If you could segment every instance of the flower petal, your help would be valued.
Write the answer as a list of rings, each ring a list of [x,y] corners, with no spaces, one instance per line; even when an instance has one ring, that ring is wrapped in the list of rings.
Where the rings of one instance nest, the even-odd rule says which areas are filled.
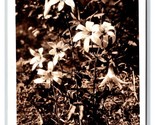
[[[108,45],[108,35],[106,35],[104,36],[103,37],[102,45],[105,49]]]
[[[61,60],[65,55],[65,52],[61,52],[59,54],[58,52],[58,56],[60,57]]]
[[[42,69],[38,69],[37,72],[38,75],[46,75],[47,73],[48,72]]]
[[[51,49],[49,52],[50,55],[55,55],[57,53],[56,50],[57,49]]]
[[[47,44],[53,48],[57,47],[56,46],[56,43],[52,42],[47,42]]]
[[[107,27],[111,26],[111,23],[105,22],[103,22],[102,26],[103,28],[107,28]]]
[[[73,0],[65,0],[65,3],[73,9],[75,8],[75,4]]]
[[[34,57],[30,60],[30,64],[33,64],[37,62],[38,58],[39,57]]]
[[[98,24],[94,24],[92,27],[92,32],[100,32],[100,25]]]
[[[86,29],[89,31],[92,31],[92,28],[94,24],[94,22],[88,21],[87,21],[85,25],[86,25]]]
[[[99,87],[99,88],[104,86],[110,79],[107,74],[101,83],[100,83],[98,87]]]
[[[67,44],[65,44],[62,49],[64,51],[65,51],[70,48],[69,47]]]
[[[49,3],[51,6],[59,2],[61,0],[50,0]]]
[[[59,58],[60,57],[56,54],[53,59],[53,63],[54,67],[58,62]]]
[[[77,33],[76,34],[73,39],[73,42],[77,42],[78,40],[83,39],[87,37],[88,37],[88,33],[86,32],[81,31]]]
[[[60,1],[60,3],[58,5],[58,11],[61,11],[63,9],[64,5],[64,1]]]
[[[43,66],[42,62],[43,64],[43,62],[40,61],[39,63],[39,67],[42,68]]]
[[[45,88],[48,88],[48,90],[51,86],[50,82],[51,84],[51,80],[49,79],[48,78],[45,82]]]
[[[86,27],[82,26],[84,25],[79,24],[76,28],[76,30],[81,30],[86,31]]]
[[[48,14],[51,8],[51,6],[59,2],[59,0],[49,0],[51,1],[45,0],[44,11],[43,15],[44,15],[45,18]]]
[[[112,43],[114,43],[116,39],[116,34],[115,36],[114,32],[110,31],[106,33],[112,38]]]
[[[39,78],[38,78],[34,80],[34,83],[43,83],[45,80],[45,78],[43,77]]]
[[[43,52],[43,48],[39,48],[38,51],[41,56]]]
[[[61,79],[57,77],[53,77],[53,80],[59,84],[60,85],[62,81]]]
[[[89,52],[89,48],[90,38],[88,36],[84,41],[84,50],[87,52]]]
[[[36,66],[37,67],[39,63],[37,62],[35,63],[34,63],[32,67],[32,72],[35,68],[36,70]]]
[[[64,44],[63,41],[59,41],[57,44],[57,48],[63,48]]]
[[[44,63],[42,62],[46,61],[46,58],[42,57],[40,61],[40,63]]]
[[[36,56],[37,54],[33,49],[29,48],[29,52],[30,50],[31,55]]]
[[[96,45],[101,46],[101,41],[99,37],[95,34],[93,34],[92,36],[91,34],[91,39],[93,43],[98,44]]]
[[[108,31],[110,31],[110,30],[115,32],[115,27],[114,26],[111,26],[107,27]]]
[[[45,0],[44,10],[43,14],[45,18],[48,14],[50,10],[51,6],[48,1],[49,0]]]
[[[62,78],[62,74],[63,76],[62,72],[58,71],[53,71],[52,73],[53,77],[57,77]]]
[[[48,69],[49,71],[53,71],[54,65],[52,61],[49,61],[48,64]]]

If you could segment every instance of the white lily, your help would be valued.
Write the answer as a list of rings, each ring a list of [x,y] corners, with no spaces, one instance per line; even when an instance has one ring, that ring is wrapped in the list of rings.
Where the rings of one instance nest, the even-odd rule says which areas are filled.
[[[62,72],[58,71],[53,71],[54,66],[52,61],[48,62],[48,64],[47,68],[49,69],[46,70],[40,69],[36,70],[38,71],[37,74],[41,76],[41,77],[34,80],[34,83],[46,83],[50,88],[50,83],[53,81],[58,82],[56,83],[61,84],[62,80],[61,81],[62,76]]]
[[[94,43],[98,45],[99,46],[101,46],[101,41],[99,37],[101,36],[100,27],[98,24],[94,24],[94,22],[88,21],[84,24],[86,25],[84,26],[80,24],[77,26],[76,30],[81,30],[80,32],[76,33],[76,34],[73,39],[73,42],[76,42],[82,39],[84,39],[84,50],[87,52],[89,52],[89,48],[90,40]]]
[[[46,17],[50,10],[51,6],[57,4],[58,2],[58,11],[61,11],[64,7],[65,4],[71,7],[71,8],[73,12],[75,8],[75,4],[73,0],[48,0],[50,1],[46,0],[45,0],[44,11],[44,17]]]
[[[39,48],[38,51],[40,53],[35,52],[33,49],[29,48],[29,50],[32,56],[35,56],[30,60],[30,64],[34,65],[32,67],[32,72],[38,65],[41,69],[43,66],[42,62],[43,63],[46,59],[47,58],[44,58],[42,54],[43,52],[43,48]]]
[[[112,23],[105,22],[104,21],[102,25],[100,25],[100,29],[103,33],[103,31],[107,34],[103,37],[105,37],[104,40],[105,44],[107,42],[107,38],[109,35],[112,39],[112,43],[114,43],[116,39],[116,32],[115,27],[110,24]]]
[[[63,41],[59,41],[58,43],[50,42],[48,42],[48,45],[53,48],[49,51],[49,54],[54,56],[53,60],[53,64],[55,65],[59,62],[57,61],[60,60],[65,56],[65,51],[70,47],[68,45],[63,43]]]
[[[111,63],[108,69],[108,71],[105,77],[101,83],[100,83],[98,87],[100,88],[111,82],[113,82],[117,85],[118,85],[119,88],[122,89],[122,85],[120,84],[128,84],[132,82],[127,82],[120,80],[122,79],[117,78],[117,77],[114,73],[113,69],[113,65]],[[110,89],[111,89],[111,88],[110,87]]]

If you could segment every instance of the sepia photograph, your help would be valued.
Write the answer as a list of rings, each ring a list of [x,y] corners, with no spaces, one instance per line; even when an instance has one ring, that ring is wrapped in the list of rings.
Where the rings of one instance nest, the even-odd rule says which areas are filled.
[[[141,105],[140,91],[142,82],[141,78],[140,69],[142,62],[140,62],[140,42],[144,42],[146,40],[140,41],[140,29],[139,24],[140,20],[139,9],[140,0],[16,0],[15,4],[16,36],[16,121],[16,125],[140,125],[140,121],[141,117],[140,112]],[[144,56],[142,60],[145,62],[145,55],[141,55]],[[143,94],[145,95],[145,90]]]

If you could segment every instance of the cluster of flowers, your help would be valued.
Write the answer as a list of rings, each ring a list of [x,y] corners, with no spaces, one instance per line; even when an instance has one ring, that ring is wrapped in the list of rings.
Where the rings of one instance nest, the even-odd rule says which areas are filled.
[[[79,24],[76,28],[76,30],[80,30],[81,31],[77,32],[73,38],[73,42],[77,42],[83,40],[83,44],[84,46],[83,48],[85,52],[89,52],[90,45],[90,41],[91,41],[99,47],[102,48],[106,48],[108,44],[108,40],[109,36],[112,38],[112,42],[114,43],[116,38],[116,33],[115,29],[111,24],[107,22],[102,22],[104,23],[100,25],[98,24],[94,24],[94,22],[88,21],[87,20],[84,27],[82,24]],[[61,60],[65,56],[65,52],[68,48],[69,50],[69,45],[63,43],[65,42],[61,41],[57,42],[59,43],[49,42],[48,41],[48,45],[52,48],[49,52],[49,54],[53,56],[53,60],[48,62],[47,69],[47,71],[42,69],[37,69],[38,73],[37,74],[41,76],[41,77],[34,80],[35,83],[45,83],[49,85],[50,87],[50,84],[53,80],[58,83],[61,84],[61,79],[63,75],[62,72],[58,71],[54,71],[54,68],[60,59]],[[30,52],[34,57],[31,59],[30,64],[32,64],[32,72],[38,66],[41,68],[43,68],[43,62],[46,61],[46,58],[44,58],[43,53],[43,48],[38,49],[38,53],[30,48]],[[104,38],[101,40],[100,36]]]
[[[64,59],[62,58],[65,56],[65,52],[68,48],[68,45],[63,43],[63,41],[61,41],[57,43],[49,42],[48,41],[48,45],[52,48],[49,52],[50,55],[53,55],[53,61],[49,61],[47,65],[47,70],[41,69],[37,69],[37,74],[40,75],[40,78],[35,79],[34,82],[35,83],[45,83],[49,88],[51,83],[53,81],[54,81],[58,83],[59,84],[61,84],[61,79],[63,75],[61,71],[54,71],[54,68],[58,62],[58,60]],[[46,61],[46,58],[44,58],[43,53],[43,48],[39,48],[37,52],[30,48],[29,50],[30,50],[31,55],[35,56],[31,59],[30,64],[34,65],[32,67],[32,71],[36,69],[37,65],[39,68],[43,68],[43,62]]]
[[[71,7],[71,8],[73,12],[75,8],[75,4],[73,0],[48,0],[50,1],[46,0],[45,0],[44,11],[44,13],[43,14],[45,19],[49,18],[50,17],[52,16],[47,14],[49,13],[49,12],[51,8],[51,6],[56,5],[57,5],[58,11],[61,11],[64,7],[65,4]]]
[[[59,84],[63,83],[62,82],[62,79],[65,74],[61,71],[55,71],[55,66],[58,64],[59,60],[65,59],[64,58],[67,50],[71,48],[69,45],[70,44],[66,44],[62,41],[58,41],[60,42],[48,42],[49,47],[51,47],[50,52],[49,50],[48,54],[53,56],[53,59],[49,61],[45,58],[43,53],[44,49],[40,48],[36,51],[30,48],[29,49],[30,52],[32,56],[34,56],[30,61],[31,66],[32,64],[32,71],[36,69],[39,76],[39,78],[34,79],[34,83],[38,84],[40,83],[44,83],[49,89],[51,85],[51,83],[55,82]],[[74,37],[70,39],[72,43],[73,42],[83,42],[83,47],[81,47],[81,49],[88,53],[91,46],[89,45],[94,45],[99,48],[103,49],[107,47],[109,43],[109,36],[111,39],[113,44],[115,42],[116,38],[116,31],[114,27],[108,22],[104,22],[101,24],[94,24],[94,22],[88,21],[86,21],[85,26],[81,24],[78,24],[76,28],[77,32]],[[61,11],[64,7],[65,4],[71,7],[71,8],[73,12],[75,8],[75,4],[73,0],[45,0],[44,12],[43,14],[45,19],[52,16],[48,14],[51,8],[51,6],[55,5],[58,9],[58,11]],[[102,81],[100,86],[103,86],[105,83],[105,81],[109,80],[110,76],[112,76],[112,78],[115,78],[112,71],[110,69],[107,73],[111,75],[107,75],[105,80]],[[73,105],[71,105],[70,111],[68,114],[68,121],[72,115],[75,111],[76,107]],[[83,115],[84,106],[80,105],[79,107],[80,111],[80,117],[79,115],[80,120],[82,119]],[[47,64],[47,69],[45,70],[43,66],[43,64],[46,60]]]
[[[47,61],[46,60],[46,59],[43,55],[43,48],[39,48],[37,51],[39,52],[37,52],[30,48],[31,49],[29,49],[32,56],[35,56],[31,59],[30,64],[34,66],[32,66],[32,71],[38,67],[41,69],[37,69],[37,73],[40,77],[34,80],[34,83],[45,83],[49,88],[50,86],[52,81],[58,82],[56,83],[61,84],[63,75],[64,74],[60,71],[54,71],[54,69],[57,64],[59,60],[62,60],[66,53],[64,52],[71,47],[68,46],[70,45],[64,44],[65,43],[62,41],[57,42],[48,42],[48,44],[51,48],[51,49],[48,54],[53,56],[53,60],[48,62],[47,65],[47,70],[42,69],[43,67],[43,62]],[[85,52],[89,52],[90,45],[91,43],[94,45],[95,45],[100,48],[105,48],[108,46],[109,42],[109,36],[112,40],[112,43],[114,43],[116,39],[116,31],[114,27],[108,22],[104,22],[101,24],[94,24],[94,22],[88,21],[86,21],[85,26],[81,24],[77,25],[76,30],[78,30],[78,31],[75,35],[72,40],[74,42],[83,42],[83,49]],[[44,17],[48,16],[51,6],[56,5],[57,5],[58,9],[58,11],[61,11],[63,8],[65,4],[71,7],[72,11],[74,10],[75,6],[75,4],[73,0],[45,0]]]
[[[90,41],[91,41],[95,44],[99,46],[101,48],[106,48],[108,44],[109,38],[110,36],[112,39],[112,43],[114,43],[116,39],[116,32],[115,28],[110,24],[112,23],[104,22],[102,23],[104,24],[94,24],[94,22],[88,21],[87,21],[84,26],[80,24],[76,27],[76,30],[81,30],[74,36],[73,41],[74,42],[76,42],[82,39],[84,39],[84,47],[83,47],[86,52],[89,52],[90,45]],[[101,38],[102,37],[104,38]]]

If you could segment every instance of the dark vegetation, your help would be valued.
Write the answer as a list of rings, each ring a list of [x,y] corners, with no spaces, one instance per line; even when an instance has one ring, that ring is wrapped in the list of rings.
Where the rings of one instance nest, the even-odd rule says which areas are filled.
[[[16,62],[17,70],[17,124],[20,125],[95,125],[139,125],[139,49],[138,6],[138,0],[74,0],[75,4],[75,9],[73,13],[71,8],[65,4],[64,8],[60,11],[57,10],[57,6],[52,6],[48,14],[53,15],[46,20],[43,15],[45,0],[16,0],[16,55],[17,64]],[[30,61],[33,57],[30,52],[30,48],[36,51],[41,47],[45,48],[43,54],[46,59],[43,63],[43,69],[46,70],[49,62],[52,61],[55,55],[50,55],[48,54],[51,49],[48,43],[49,42],[57,43],[62,40],[64,44],[68,46],[68,48],[65,52],[63,59],[59,60],[54,68],[55,71],[59,71],[64,75],[61,78],[61,84],[57,81],[52,80],[49,87],[46,83],[41,83],[37,84],[33,81],[38,78],[37,69],[33,70]],[[80,24],[85,25],[86,21],[91,21],[97,24],[101,24],[105,22],[111,23],[115,27],[116,33],[116,40],[113,44],[112,38],[108,37],[108,45],[104,48],[95,48],[91,42],[92,46],[89,48],[89,52],[85,52],[83,49],[83,42],[79,46],[77,42],[72,42],[73,38],[77,32],[76,27]],[[115,77],[125,82],[119,83],[113,79],[106,82],[104,86],[99,87],[107,74],[108,70],[112,63]]]

